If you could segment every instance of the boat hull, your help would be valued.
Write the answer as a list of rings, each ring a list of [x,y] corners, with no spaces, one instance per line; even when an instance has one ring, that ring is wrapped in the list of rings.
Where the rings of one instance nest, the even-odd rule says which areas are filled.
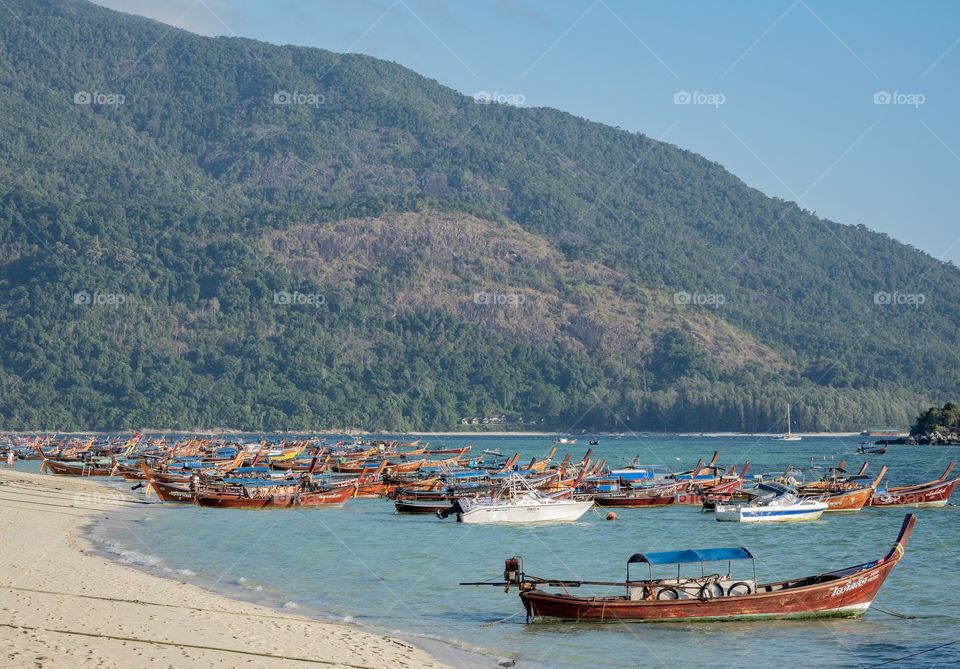
[[[960,479],[949,481],[939,482],[910,489],[891,490],[884,494],[874,495],[870,502],[870,506],[893,508],[897,507],[906,508],[942,508],[946,506]]]
[[[180,485],[153,480],[148,482],[149,487],[157,496],[162,502],[173,502],[194,503],[195,494],[188,486]]]
[[[814,505],[799,505],[795,508],[783,507],[779,508],[718,505],[715,510],[715,517],[717,521],[734,522],[764,523],[779,522],[800,522],[818,520],[827,509],[826,504],[821,503]]]
[[[449,508],[453,502],[450,500],[395,500],[396,513],[413,514],[435,514]]]
[[[111,477],[113,467],[103,467],[96,465],[90,465],[67,463],[60,462],[48,459],[44,462],[46,467],[53,475],[66,476],[89,477]]]
[[[673,496],[657,496],[653,497],[635,496],[628,495],[621,495],[597,496],[593,500],[596,505],[604,507],[641,507],[662,506],[674,504],[677,499]]]
[[[291,495],[283,494],[261,497],[243,497],[236,495],[211,495],[197,494],[196,503],[205,507],[255,509],[342,506],[354,493],[354,487],[343,487],[325,491],[303,492]]]
[[[872,497],[874,492],[872,488],[861,489],[837,493],[832,494],[824,500],[828,505],[827,513],[844,512],[853,513],[861,511],[864,506],[869,502]]]
[[[565,501],[552,504],[536,504],[517,506],[513,505],[507,506],[475,506],[464,512],[456,514],[458,522],[478,524],[497,523],[516,523],[549,522],[576,521],[594,505],[592,501],[585,502]]]

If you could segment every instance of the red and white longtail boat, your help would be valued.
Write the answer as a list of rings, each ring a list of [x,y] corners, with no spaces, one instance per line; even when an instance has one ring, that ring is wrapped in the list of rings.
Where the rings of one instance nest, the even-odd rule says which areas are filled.
[[[954,463],[950,462],[942,476],[935,480],[910,486],[904,486],[888,487],[884,492],[877,491],[869,502],[870,506],[884,507],[942,508],[947,504],[960,479],[957,477],[947,480],[954,467]]]
[[[699,620],[706,621],[795,618],[852,617],[861,615],[868,609],[890,572],[900,560],[916,519],[909,513],[904,520],[897,540],[889,552],[878,560],[811,576],[769,583],[757,583],[754,557],[746,548],[723,548],[642,553],[631,556],[627,564],[627,576],[625,582],[576,581],[537,578],[524,573],[522,559],[518,557],[506,559],[503,582],[467,583],[462,585],[492,585],[518,588],[530,623],[539,618],[595,622],[665,622]],[[569,594],[568,588],[591,586],[623,586],[627,593],[617,596],[577,596]],[[732,564],[740,560],[750,560],[753,564],[753,576],[733,577]],[[630,566],[645,563],[649,568],[649,578],[631,579]],[[681,577],[681,567],[686,564],[699,564],[701,576],[687,578]],[[654,578],[654,567],[660,565],[676,567],[668,578]],[[718,573],[707,575],[706,563],[726,563],[725,576]],[[549,586],[562,588],[563,592],[551,593],[540,589]]]

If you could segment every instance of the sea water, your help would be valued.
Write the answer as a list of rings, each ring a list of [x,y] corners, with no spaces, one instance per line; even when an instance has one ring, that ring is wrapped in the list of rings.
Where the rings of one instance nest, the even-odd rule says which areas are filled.
[[[629,555],[642,551],[729,546],[746,546],[756,557],[758,579],[765,581],[809,575],[877,559],[890,549],[907,511],[870,509],[854,514],[827,514],[817,522],[765,525],[721,523],[695,505],[616,510],[619,520],[605,521],[606,509],[588,513],[579,522],[528,526],[466,525],[428,515],[397,515],[390,499],[356,499],[343,508],[259,511],[204,509],[187,505],[151,506],[142,522],[102,523],[96,537],[118,559],[238,597],[409,636],[446,641],[496,658],[515,658],[517,667],[614,669],[626,666],[774,666],[786,664],[797,667],[952,666],[960,665],[960,644],[955,644],[960,626],[960,531],[957,507],[916,511],[919,518],[903,558],[879,593],[876,604],[911,618],[894,617],[874,608],[864,618],[794,621],[639,624],[527,623],[516,590],[458,585],[460,581],[502,580],[503,559],[520,554],[527,574],[564,579],[622,580]],[[603,435],[593,454],[619,467],[638,455],[642,464],[663,464],[680,472],[719,451],[722,466],[752,461],[751,473],[781,473],[786,465],[832,467],[844,459],[854,471],[867,458],[873,475],[886,463],[891,484],[922,482],[939,476],[951,459],[960,459],[960,449],[937,447],[891,446],[887,455],[855,455],[860,438],[805,438],[800,442],[777,442],[765,437],[696,437],[653,435]],[[523,461],[546,454],[553,445],[547,437],[473,437],[430,439],[436,447],[475,444],[474,451],[498,448],[506,455],[519,451]],[[583,438],[577,445],[557,447],[578,461],[588,446]],[[749,562],[733,567],[747,576],[753,575]]]

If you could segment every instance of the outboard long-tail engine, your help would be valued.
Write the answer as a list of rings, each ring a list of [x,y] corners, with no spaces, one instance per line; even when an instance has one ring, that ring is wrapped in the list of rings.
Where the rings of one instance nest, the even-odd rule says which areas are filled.
[[[503,576],[504,578],[505,591],[509,591],[510,585],[515,585],[520,586],[523,580],[522,561],[522,557],[518,556],[513,556],[505,560]]]
[[[464,510],[461,505],[459,500],[455,500],[453,504],[449,507],[445,509],[436,511],[439,518],[444,519],[452,515],[463,513]]]

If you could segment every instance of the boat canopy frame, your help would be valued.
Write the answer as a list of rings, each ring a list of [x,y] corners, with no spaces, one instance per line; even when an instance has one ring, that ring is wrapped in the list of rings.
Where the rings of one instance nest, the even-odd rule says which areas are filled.
[[[653,565],[677,565],[677,581],[681,580],[681,565],[699,563],[701,567],[701,578],[706,577],[705,562],[728,562],[728,573],[732,572],[732,563],[736,560],[750,560],[753,568],[753,581],[756,582],[756,561],[754,555],[747,549],[743,547],[730,547],[728,548],[690,549],[685,550],[637,553],[631,556],[627,561],[626,574],[626,583],[631,583],[630,570],[632,564],[647,563],[649,570],[649,581],[654,581],[653,574]]]

